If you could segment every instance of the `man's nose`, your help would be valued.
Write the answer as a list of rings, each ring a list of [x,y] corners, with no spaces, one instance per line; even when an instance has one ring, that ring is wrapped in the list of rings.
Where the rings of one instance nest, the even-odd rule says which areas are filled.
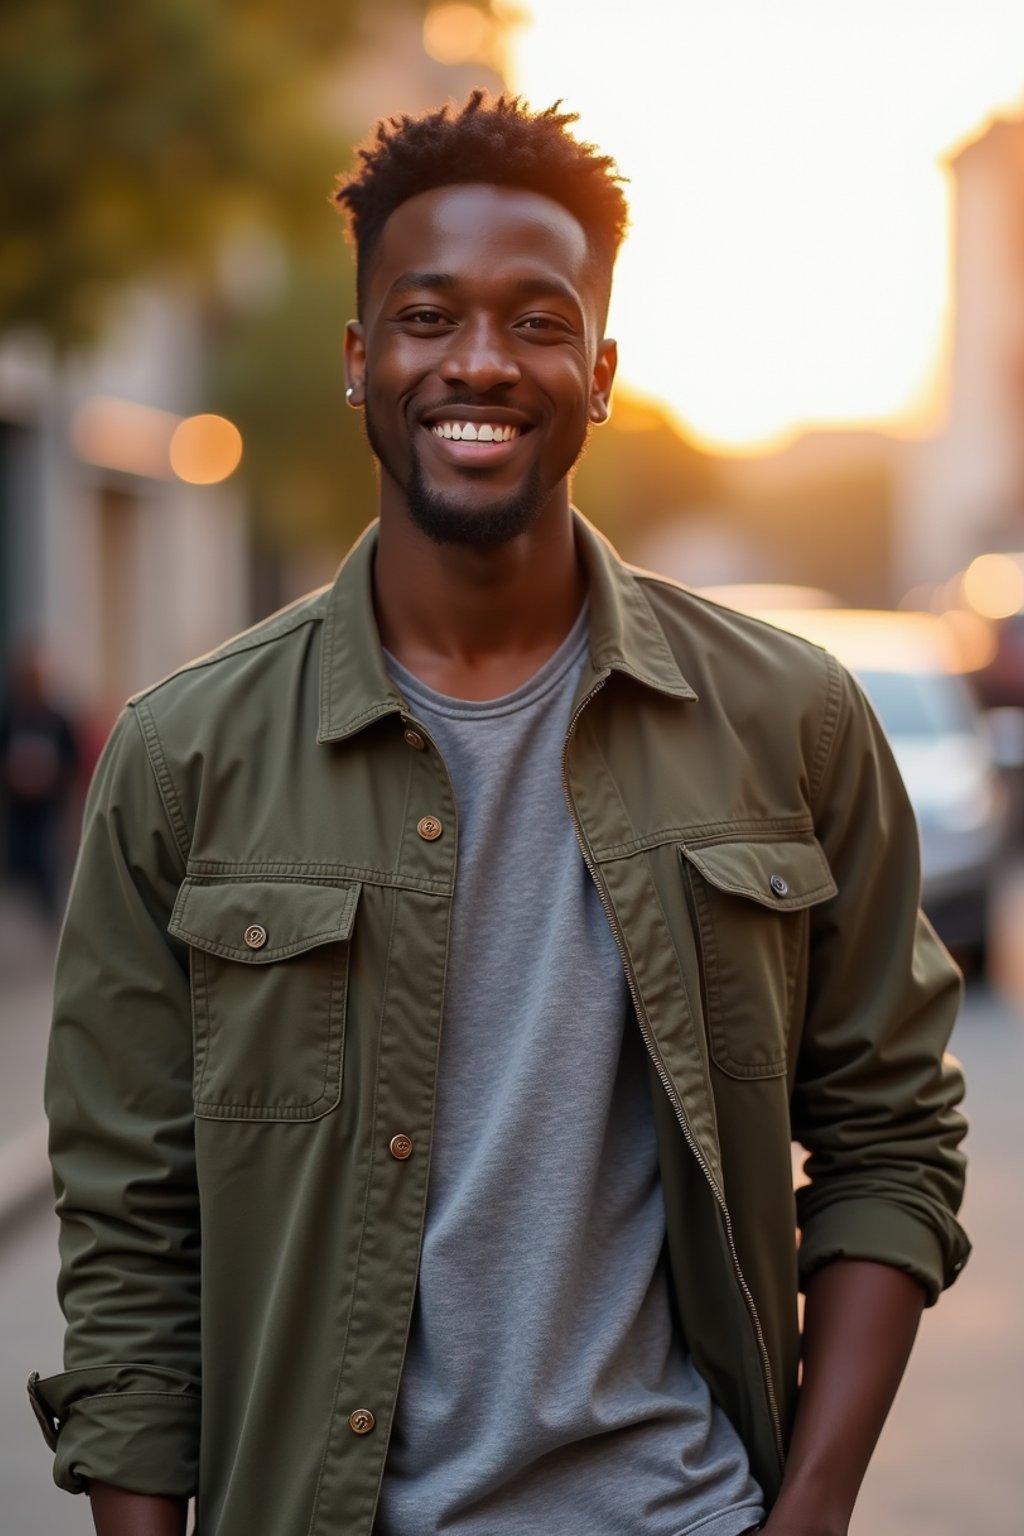
[[[479,392],[500,386],[512,385],[520,380],[521,372],[513,354],[513,342],[503,327],[483,320],[477,323],[464,324],[453,332],[439,370],[446,383],[453,384],[462,383]]]

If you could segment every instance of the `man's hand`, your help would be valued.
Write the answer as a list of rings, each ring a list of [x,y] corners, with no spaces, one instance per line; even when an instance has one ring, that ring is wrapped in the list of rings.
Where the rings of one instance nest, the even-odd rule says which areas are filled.
[[[89,1489],[93,1518],[97,1536],[185,1536],[188,1506],[185,1500],[137,1494],[101,1482],[92,1482]]]
[[[923,1289],[912,1277],[890,1266],[866,1261],[836,1260],[817,1271],[807,1284],[803,1354],[803,1374],[792,1440],[780,1495],[763,1529],[770,1536],[845,1536],[862,1479],[901,1379],[914,1340],[925,1298]]]

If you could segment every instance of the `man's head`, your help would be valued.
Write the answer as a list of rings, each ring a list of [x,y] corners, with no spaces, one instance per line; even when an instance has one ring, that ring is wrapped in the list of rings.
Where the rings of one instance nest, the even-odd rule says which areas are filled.
[[[495,548],[529,529],[547,508],[568,506],[568,477],[592,423],[606,419],[616,350],[603,334],[614,255],[625,227],[625,204],[612,163],[566,133],[569,117],[554,110],[534,115],[507,98],[486,106],[478,92],[457,115],[446,109],[417,120],[402,118],[381,126],[359,174],[339,187],[336,199],[348,208],[357,249],[359,320],[350,324],[345,353],[352,403],[366,408],[367,433],[382,468],[382,510],[404,508],[415,525],[439,543]]]
[[[357,303],[361,316],[368,270],[385,224],[397,208],[410,197],[435,188],[473,183],[520,188],[551,198],[572,213],[586,233],[591,258],[604,291],[605,315],[615,258],[628,224],[628,209],[614,161],[567,132],[578,115],[558,111],[559,103],[533,114],[518,99],[503,96],[491,101],[478,89],[457,113],[446,107],[417,118],[402,116],[379,122],[372,140],[357,151],[361,166],[354,174],[338,176],[333,202],[348,215],[349,231],[357,252]]]

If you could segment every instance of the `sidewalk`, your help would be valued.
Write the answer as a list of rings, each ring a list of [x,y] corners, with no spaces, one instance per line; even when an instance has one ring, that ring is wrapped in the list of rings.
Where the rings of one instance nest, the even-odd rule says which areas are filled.
[[[34,1199],[49,1189],[45,1125],[42,1108],[43,1074],[49,1023],[54,940],[27,905],[11,892],[0,889],[0,1231]]]

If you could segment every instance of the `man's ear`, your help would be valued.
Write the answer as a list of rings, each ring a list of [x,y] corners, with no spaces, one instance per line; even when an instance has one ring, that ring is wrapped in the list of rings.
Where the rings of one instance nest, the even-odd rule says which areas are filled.
[[[599,345],[598,354],[593,373],[588,412],[590,421],[598,425],[607,420],[611,411],[611,393],[617,366],[617,342],[606,337]]]
[[[347,386],[346,399],[353,408],[360,408],[365,402],[365,337],[363,325],[358,321],[347,321],[344,344],[344,361]]]

